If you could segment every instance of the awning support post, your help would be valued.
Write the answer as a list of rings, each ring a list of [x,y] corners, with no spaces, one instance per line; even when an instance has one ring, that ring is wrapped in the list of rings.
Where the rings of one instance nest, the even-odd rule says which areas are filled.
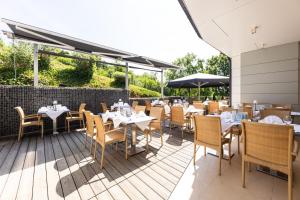
[[[34,46],[34,87],[38,87],[38,44],[35,43]]]
[[[163,79],[164,75],[164,71],[162,68],[161,75],[161,98],[164,98],[164,90]]]
[[[129,88],[128,74],[129,66],[127,61],[126,63],[125,76],[125,89],[128,90]]]
[[[198,84],[198,99],[200,102],[200,97],[201,89],[200,91],[201,87],[201,83],[199,81]]]

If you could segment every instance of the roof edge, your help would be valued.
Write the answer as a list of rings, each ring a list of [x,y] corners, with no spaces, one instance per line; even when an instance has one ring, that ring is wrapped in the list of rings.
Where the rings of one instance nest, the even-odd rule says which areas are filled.
[[[189,11],[184,1],[185,0],[178,0],[178,1],[186,15],[191,24],[197,35],[200,39],[203,39],[198,29],[195,24],[193,19],[189,12]]]

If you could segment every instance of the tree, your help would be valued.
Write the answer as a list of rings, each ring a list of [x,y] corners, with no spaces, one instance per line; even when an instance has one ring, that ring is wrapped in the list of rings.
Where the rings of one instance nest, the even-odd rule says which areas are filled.
[[[194,54],[190,53],[181,58],[176,59],[173,63],[181,68],[180,69],[174,70],[166,70],[166,81],[172,80],[193,74],[198,73],[206,73],[225,76],[229,76],[230,72],[230,65],[228,57],[224,54],[220,54],[216,56],[213,56],[207,60],[204,65],[204,60],[200,59]],[[229,91],[228,87],[222,87],[218,88],[202,88],[200,93],[204,96],[214,96],[212,95],[224,96],[228,95]],[[190,92],[192,96],[197,96],[198,92],[197,89],[191,89],[189,93],[188,89],[178,89],[166,88],[165,91],[166,95],[188,96]]]

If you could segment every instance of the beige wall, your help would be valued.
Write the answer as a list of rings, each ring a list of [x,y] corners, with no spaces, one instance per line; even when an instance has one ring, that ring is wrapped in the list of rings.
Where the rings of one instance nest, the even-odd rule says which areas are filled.
[[[239,99],[241,102],[252,102],[255,98],[258,102],[265,103],[282,103],[299,104],[300,86],[299,88],[300,78],[300,61],[299,42],[292,43],[268,48],[266,48],[244,53],[237,57],[232,59],[232,76],[233,80],[232,87],[232,97],[233,105],[237,103]],[[234,86],[240,84],[240,88]],[[240,72],[240,77],[237,76]]]

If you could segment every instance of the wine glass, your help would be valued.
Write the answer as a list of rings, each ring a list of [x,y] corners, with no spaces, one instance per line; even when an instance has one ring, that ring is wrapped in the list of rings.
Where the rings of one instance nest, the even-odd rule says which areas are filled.
[[[284,115],[283,121],[284,123],[289,125],[290,124],[292,123],[292,119],[290,115],[286,115],[285,117]]]

